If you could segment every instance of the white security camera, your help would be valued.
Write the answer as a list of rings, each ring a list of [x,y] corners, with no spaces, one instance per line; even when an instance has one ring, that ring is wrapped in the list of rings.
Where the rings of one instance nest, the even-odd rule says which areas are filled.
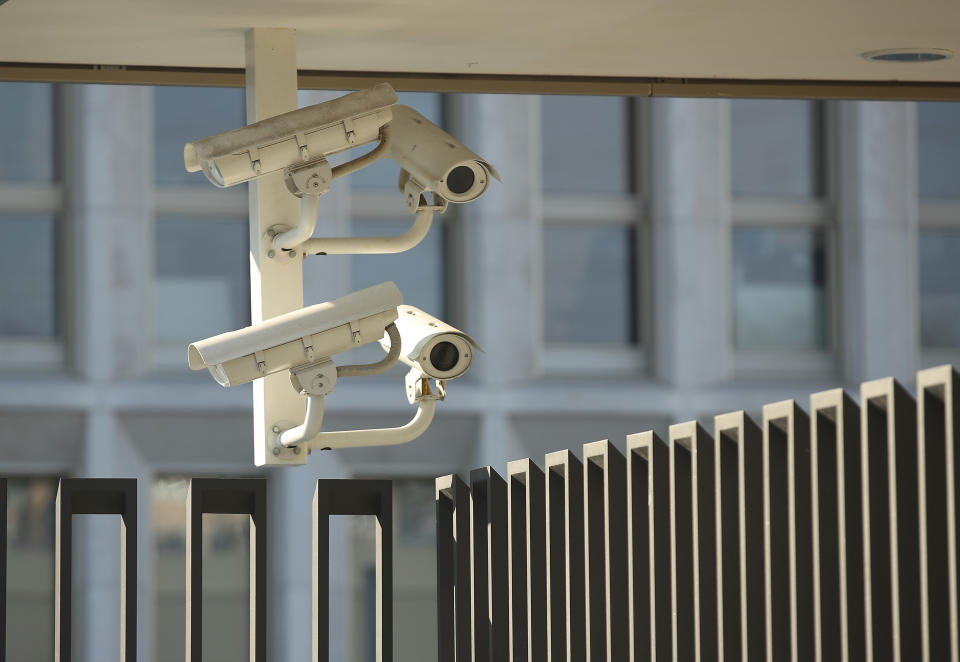
[[[192,370],[208,369],[216,381],[225,387],[243,384],[266,375],[317,363],[337,353],[381,339],[387,327],[398,318],[397,307],[402,304],[402,294],[393,282],[387,282],[349,294],[341,298],[284,314],[246,328],[218,335],[189,345],[188,362]]]
[[[243,127],[187,143],[184,148],[184,160],[187,171],[194,172],[202,170],[210,181],[218,187],[229,187],[272,172],[285,171],[290,175],[306,164],[324,164],[326,156],[381,139],[381,129],[391,121],[391,108],[397,101],[396,93],[389,84],[382,83],[368,89],[358,91],[333,100],[292,111]],[[300,186],[300,193],[315,194],[322,192],[323,167],[317,172],[309,172],[302,182],[292,181],[289,185]],[[338,174],[335,168],[331,178]],[[357,167],[346,169],[351,172]]]
[[[476,349],[482,351],[476,341],[467,334],[416,307],[402,304],[398,309],[398,318],[395,322],[401,339],[400,361],[420,371],[424,377],[441,380],[447,380],[459,377],[466,373],[472,365]],[[390,337],[384,335],[380,342],[385,351],[391,350]]]
[[[459,203],[468,202],[477,198],[487,190],[491,177],[501,180],[494,167],[414,109],[403,105],[393,106],[392,132],[392,143],[389,148],[388,156],[402,167],[400,187],[404,194],[408,208],[414,212],[419,205],[420,195],[424,192],[432,192],[444,200]]]

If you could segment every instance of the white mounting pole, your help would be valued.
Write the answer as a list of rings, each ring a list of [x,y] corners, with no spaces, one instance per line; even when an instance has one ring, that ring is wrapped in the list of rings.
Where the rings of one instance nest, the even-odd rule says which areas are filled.
[[[300,202],[287,190],[282,173],[278,172],[255,179],[249,183],[252,323],[257,323],[303,307],[302,251],[278,252],[271,258],[267,254],[271,244],[266,232],[277,223],[296,228],[300,217]],[[246,33],[246,103],[248,124],[298,108],[295,30],[289,29],[253,28]],[[276,434],[272,429],[278,425],[290,427],[304,421],[305,401],[292,387],[287,372],[282,372],[254,381],[254,461],[257,466],[306,463],[308,454],[287,449],[274,456]]]

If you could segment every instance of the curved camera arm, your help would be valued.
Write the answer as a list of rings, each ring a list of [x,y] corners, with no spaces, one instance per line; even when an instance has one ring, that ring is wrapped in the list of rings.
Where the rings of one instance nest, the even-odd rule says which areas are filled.
[[[319,450],[376,446],[398,445],[409,442],[419,437],[430,425],[434,417],[437,397],[421,400],[417,411],[413,418],[405,426],[390,428],[321,432],[309,442],[309,450]]]
[[[271,244],[274,250],[292,250],[311,238],[318,222],[319,204],[319,196],[329,191],[329,181],[325,181],[324,186],[314,193],[300,188],[300,219],[297,227],[280,233],[273,237]],[[350,174],[363,168],[380,159],[389,150],[392,143],[392,130],[388,124],[380,128],[380,141],[375,148],[359,157],[330,169],[325,160],[322,161],[327,170],[326,178],[335,179]],[[297,189],[297,184],[287,184]],[[286,176],[290,176],[289,169]]]
[[[390,254],[403,252],[414,247],[422,241],[429,231],[435,213],[442,213],[446,208],[446,201],[441,205],[422,205],[416,210],[413,226],[401,235],[386,237],[311,238],[302,243],[304,255],[363,254]]]

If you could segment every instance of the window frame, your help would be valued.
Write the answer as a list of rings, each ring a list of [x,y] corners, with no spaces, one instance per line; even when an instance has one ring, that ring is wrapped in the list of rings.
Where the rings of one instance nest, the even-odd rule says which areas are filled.
[[[960,198],[921,198],[918,193],[917,257],[917,333],[918,357],[922,368],[945,364],[960,365],[960,345],[953,347],[931,347],[923,345],[921,329],[922,321],[919,303],[921,295],[919,273],[919,234],[926,230],[944,230],[960,232]]]
[[[650,226],[647,196],[650,153],[642,147],[649,144],[649,109],[641,99],[634,97],[618,97],[626,106],[626,124],[623,128],[624,139],[628,141],[627,166],[629,171],[628,190],[622,194],[600,193],[561,193],[546,191],[541,185],[541,210],[544,234],[549,227],[615,226],[633,231],[634,242],[630,272],[633,292],[632,315],[635,340],[624,344],[547,342],[544,337],[541,368],[544,377],[594,376],[598,377],[643,378],[649,370],[649,357],[652,329],[648,303],[651,299]],[[544,329],[547,323],[546,299],[543,295],[540,308]]]
[[[67,119],[72,111],[60,85],[51,83],[52,90],[53,140],[53,179],[49,181],[0,181],[0,215],[21,214],[51,217],[53,221],[54,249],[54,298],[55,332],[53,336],[0,336],[0,372],[65,372],[68,368],[69,360],[68,343],[73,335],[71,317],[68,274],[70,262],[67,258],[69,223],[65,222],[69,214],[68,203],[68,185],[65,180],[63,163],[65,158],[69,139]]]
[[[837,151],[835,143],[837,116],[835,104],[824,101],[810,101],[819,115],[814,148],[819,161],[821,190],[818,197],[800,197],[734,196],[731,182],[730,311],[729,346],[733,358],[735,379],[760,379],[774,377],[781,379],[811,379],[832,377],[838,372],[840,331],[839,306],[838,223],[837,188]],[[736,314],[734,307],[735,295],[733,243],[733,233],[739,228],[798,229],[820,230],[823,234],[824,250],[824,288],[826,324],[825,346],[819,349],[794,348],[760,349],[738,348],[735,343]]]

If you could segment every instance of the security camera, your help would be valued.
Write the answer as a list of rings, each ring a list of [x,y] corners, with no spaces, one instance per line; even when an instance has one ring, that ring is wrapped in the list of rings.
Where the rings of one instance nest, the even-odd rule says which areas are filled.
[[[402,294],[394,282],[387,282],[349,294],[338,299],[281,315],[243,329],[225,333],[190,344],[188,350],[188,364],[193,371],[207,369],[218,383],[225,387],[243,384],[264,376],[285,370],[296,370],[301,366],[314,364],[327,357],[381,339],[387,327],[397,319],[397,309],[402,303]]]
[[[359,168],[353,167],[338,171],[324,166],[326,156],[381,139],[382,129],[392,120],[391,107],[397,103],[397,96],[390,84],[383,83],[335,99],[289,112],[243,127],[187,143],[184,148],[184,162],[188,172],[203,171],[211,183],[219,187],[229,187],[272,172],[286,171],[291,180],[287,186],[300,187],[300,193],[314,194],[330,183],[321,181],[326,173],[331,178]],[[299,177],[291,177],[305,165],[312,166],[301,172]]]
[[[467,372],[473,363],[475,352],[482,349],[472,337],[418,308],[408,305],[398,306],[399,315],[395,323],[401,339],[401,346],[399,360],[418,371],[425,377],[440,380],[450,380],[461,376]],[[380,342],[385,351],[389,351],[392,346],[390,338],[385,335]]]
[[[404,194],[408,208],[413,212],[418,208],[421,193],[430,191],[447,201],[461,203],[474,200],[487,191],[491,177],[501,180],[494,167],[422,115],[408,106],[397,105],[393,107],[392,132],[392,143],[388,152],[389,157],[401,166],[400,188]]]

